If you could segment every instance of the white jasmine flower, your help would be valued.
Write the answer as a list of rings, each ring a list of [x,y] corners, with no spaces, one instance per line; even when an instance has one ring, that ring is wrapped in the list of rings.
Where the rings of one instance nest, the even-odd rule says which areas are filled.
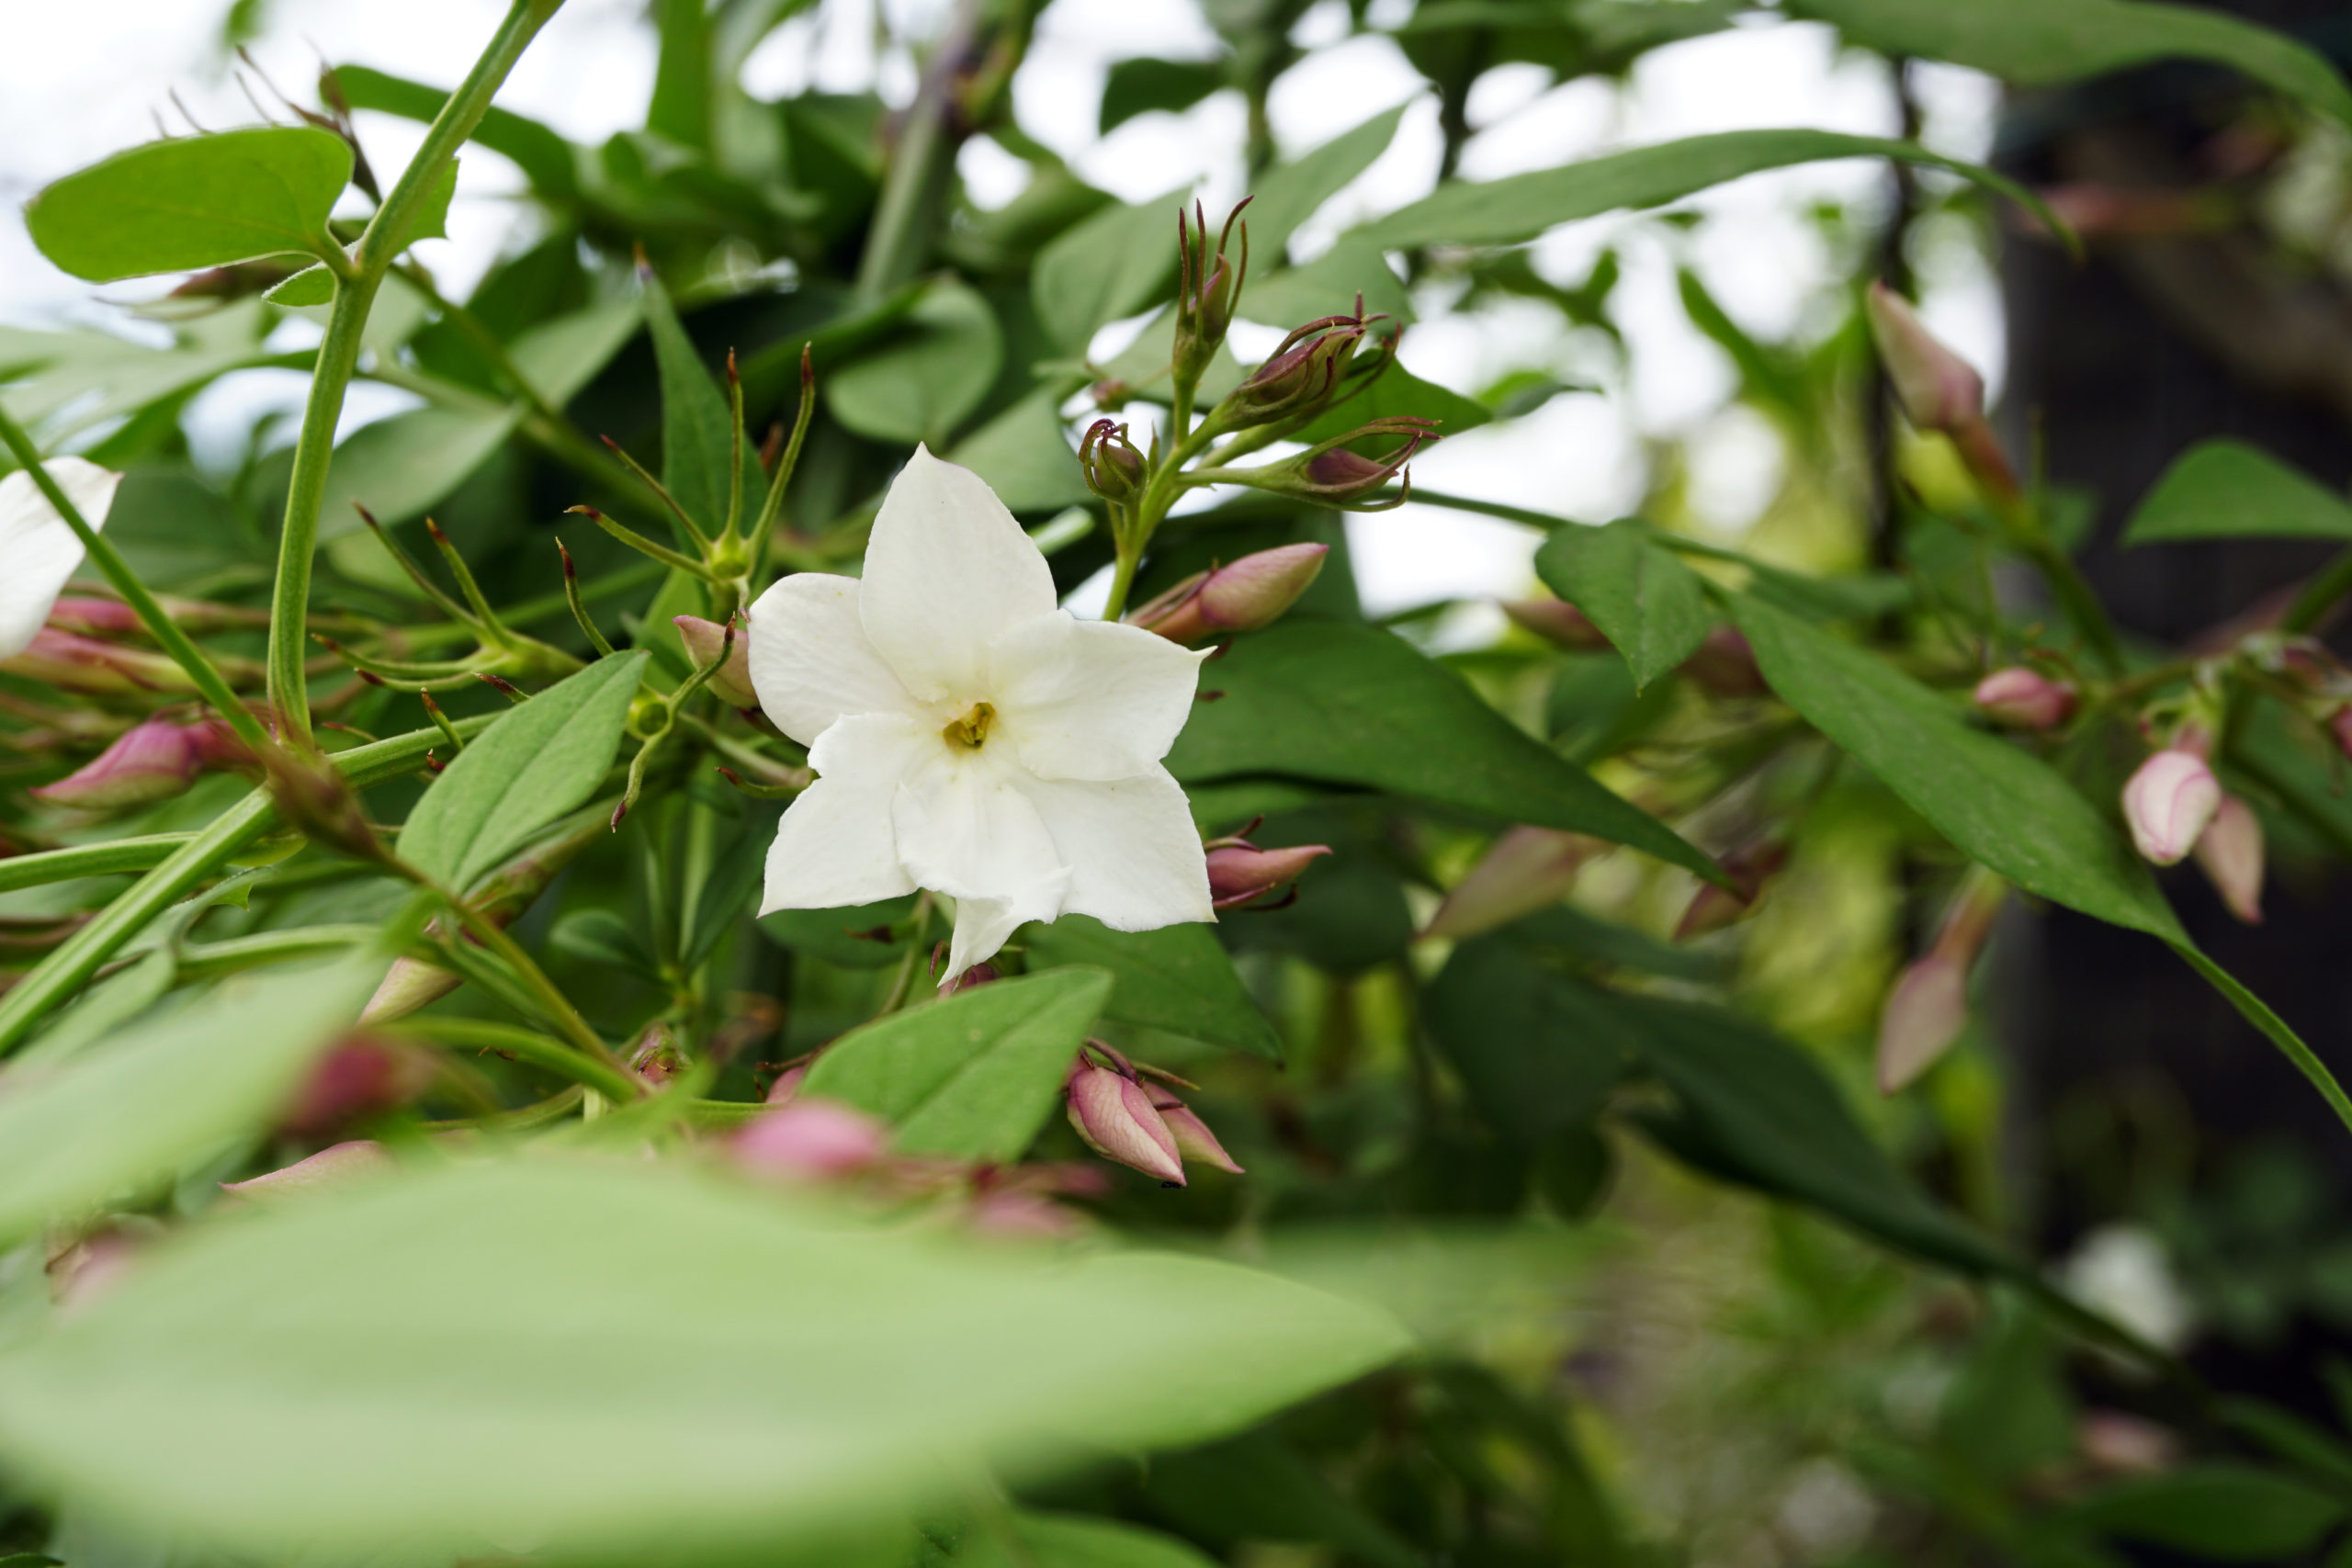
[[[0,661],[24,652],[49,617],[62,589],[85,558],[85,548],[77,536],[42,493],[30,472],[17,470],[0,479]],[[77,457],[51,458],[43,467],[93,529],[102,527],[121,477]]]
[[[1160,763],[1190,714],[1201,656],[1136,626],[1076,619],[1059,608],[1046,558],[979,478],[920,448],[894,481],[872,529],[863,580],[806,572],[776,582],[751,609],[750,674],[763,710],[783,732],[808,745],[818,781],[790,806],[768,859],[763,910],[861,905],[926,888],[956,899],[949,977],[993,955],[1019,925],[1078,911],[1126,931],[1214,919],[1203,848],[1181,788]]]

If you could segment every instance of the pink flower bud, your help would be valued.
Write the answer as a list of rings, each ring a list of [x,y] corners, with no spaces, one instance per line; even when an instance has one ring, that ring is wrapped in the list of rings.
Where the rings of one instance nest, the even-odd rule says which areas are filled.
[[[1098,1154],[1170,1185],[1186,1184],[1176,1138],[1154,1105],[1151,1091],[1118,1071],[1097,1066],[1082,1057],[1073,1067],[1065,1086],[1069,1120],[1082,1140]]]
[[[1314,860],[1333,852],[1328,845],[1310,845],[1264,850],[1238,842],[1208,849],[1206,855],[1207,873],[1214,908],[1222,909],[1250,905],[1280,886],[1295,882]]]
[[[2123,810],[2136,848],[2143,857],[2158,865],[2173,865],[2188,855],[2219,808],[2222,797],[2221,786],[2204,759],[2186,750],[2170,749],[2154,752],[2133,774],[2122,791]]]
[[[1221,429],[1232,429],[1280,421],[1304,421],[1331,399],[1365,335],[1371,320],[1362,316],[1360,301],[1358,314],[1325,317],[1292,332],[1274,353],[1229,396],[1213,417]]]
[[[1674,941],[1689,942],[1729,925],[1751,913],[1762,894],[1765,882],[1779,871],[1788,859],[1789,848],[1783,841],[1772,840],[1724,856],[1720,863],[1736,885],[1736,889],[1703,882],[1676,928]]]
[[[1586,835],[1520,825],[1500,834],[1479,862],[1446,897],[1422,935],[1460,941],[1493,930],[1555,904],[1566,896],[1582,863],[1610,846]]]
[[[2258,817],[2242,798],[2224,795],[2193,849],[2195,858],[2233,916],[2250,925],[2262,923],[2260,901],[2265,871],[2264,834]]]
[[[141,635],[144,629],[139,615],[129,605],[119,601],[67,595],[57,600],[48,617],[48,625],[61,631],[90,637],[118,637]]]
[[[151,649],[130,647],[43,626],[22,652],[0,665],[10,673],[71,692],[93,694],[193,691],[193,684],[184,671],[168,656]],[[237,668],[250,667],[250,661],[237,661]]]
[[[1001,979],[1001,976],[992,964],[983,963],[971,966],[960,974],[942,982],[939,987],[941,996],[951,996]]]
[[[1223,636],[1260,629],[1279,618],[1300,598],[1319,573],[1329,547],[1319,544],[1294,544],[1254,553],[1186,581],[1131,614],[1126,620],[1188,647]]]
[[[1908,419],[1919,430],[1951,434],[1982,420],[1984,410],[1984,385],[1978,374],[1926,330],[1909,304],[1883,283],[1873,282],[1866,296],[1866,311],[1889,381]]]
[[[220,1184],[224,1191],[253,1199],[274,1199],[297,1196],[337,1187],[390,1170],[395,1163],[380,1144],[368,1140],[356,1140],[336,1144],[293,1165],[243,1181]]]
[[[88,810],[112,809],[167,798],[184,792],[208,767],[237,760],[244,753],[225,728],[209,719],[188,725],[155,717],[138,725],[115,740],[99,756],[62,779],[29,792],[49,803]]]
[[[363,1025],[383,1023],[404,1018],[455,990],[462,981],[452,972],[413,958],[402,957],[394,962],[362,1012],[358,1021]]]
[[[435,1075],[431,1058],[390,1041],[355,1034],[334,1047],[315,1065],[278,1126],[287,1136],[309,1142],[326,1137],[356,1123],[404,1106],[424,1091]]]
[[[1996,723],[2014,729],[2046,730],[2063,725],[2074,715],[2078,694],[2071,683],[2053,681],[2020,665],[1995,671],[1978,683],[1972,697],[1976,705]]]
[[[1500,602],[1500,608],[1514,624],[1557,647],[1569,651],[1600,651],[1611,647],[1606,636],[1577,607],[1558,598]]]
[[[1174,1140],[1181,1157],[1199,1161],[1235,1175],[1244,1174],[1243,1168],[1233,1160],[1201,1118],[1167,1088],[1156,1085],[1147,1088],[1153,1106]]]
[[[2328,722],[2330,730],[2341,752],[2348,759],[2352,759],[2352,704],[2336,710]]]
[[[878,1120],[848,1107],[822,1100],[808,1100],[766,1111],[743,1127],[731,1146],[736,1159],[756,1171],[812,1178],[838,1177],[869,1167],[881,1158],[888,1139],[888,1128]]]
[[[748,660],[749,627],[737,626],[726,660],[707,681],[706,687],[729,706],[741,709],[757,707],[758,699],[751,681]],[[697,670],[717,660],[727,642],[727,627],[695,615],[678,615],[673,617],[688,656]]]
[[[1729,625],[1718,625],[1709,631],[1697,648],[1679,668],[1680,673],[1704,691],[1720,697],[1745,697],[1759,695],[1769,690],[1746,636]]]
[[[772,1084],[763,1102],[773,1107],[789,1104],[796,1099],[812,1064],[812,1059],[796,1063],[782,1071]]]
[[[1908,1086],[1948,1050],[1967,1023],[1967,964],[1933,950],[1906,968],[1890,993],[1883,1010],[1876,1053],[1878,1084],[1883,1093],[1891,1095]]]

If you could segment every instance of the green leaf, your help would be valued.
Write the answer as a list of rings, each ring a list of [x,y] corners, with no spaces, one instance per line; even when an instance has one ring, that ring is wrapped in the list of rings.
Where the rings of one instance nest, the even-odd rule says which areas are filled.
[[[1107,73],[1099,111],[1098,134],[1105,134],[1130,118],[1153,111],[1182,112],[1227,84],[1228,72],[1223,63],[1214,61],[1176,61],[1137,57],[1114,62]]]
[[[421,241],[446,238],[448,210],[454,198],[458,176],[459,161],[452,158],[423,196],[398,248],[404,249]]]
[[[644,124],[646,129],[682,145],[708,152],[711,141],[711,48],[705,0],[658,0],[653,8],[659,40],[656,74]]]
[[[1627,1030],[1606,997],[1585,984],[1542,969],[1511,938],[1497,934],[1460,944],[1425,996],[1422,1015],[1432,1037],[1457,1070],[1472,1102],[1487,1123],[1527,1149],[1541,1146],[1549,1135],[1592,1120],[1629,1066]]]
[[[351,1022],[383,976],[385,954],[368,953],[327,967],[231,980],[210,995],[157,1021],[136,1022],[107,1040],[83,1049],[64,1065],[9,1071],[0,1099],[0,1235],[12,1244],[51,1221],[121,1195],[134,1195],[215,1156],[231,1141],[262,1131],[287,1102],[311,1060]]]
[[[2301,1556],[2345,1517],[2345,1505],[2326,1494],[2285,1476],[2238,1463],[2209,1461],[2161,1475],[2126,1480],[2066,1511],[2070,1521],[2130,1540],[2168,1548],[2198,1558],[2224,1562],[2257,1562]]]
[[[1725,131],[1609,154],[1558,167],[1475,184],[1452,181],[1423,199],[1356,230],[1390,249],[1432,244],[1507,245],[1528,242],[1558,224],[1618,210],[1660,206],[1748,174],[1810,162],[1859,156],[1895,158],[1962,175],[2045,214],[2037,197],[1989,170],[1941,157],[1912,143],[1807,129]],[[2064,233],[2064,225],[2044,215],[2051,228]]]
[[[498,716],[452,760],[419,799],[399,838],[401,856],[443,886],[462,892],[545,826],[586,802],[611,765],[648,654],[638,650],[600,660]]]
[[[27,227],[41,253],[65,272],[88,281],[107,282],[146,275],[206,268],[297,252],[325,255],[335,248],[325,229],[330,210],[352,175],[352,150],[340,137],[313,128],[249,129],[168,140],[131,149],[56,181],[26,206]]]
[[[1211,1447],[1156,1457],[1148,1472],[1148,1493],[1155,1509],[1193,1532],[1224,1543],[1248,1540],[1329,1543],[1342,1560],[1388,1568],[1425,1568],[1428,1559],[1336,1489],[1329,1479],[1273,1433],[1259,1431]]]
[[[0,1356],[0,1456],[46,1495],[198,1546],[266,1559],[447,1561],[454,1556],[677,1562],[735,1550],[749,1559],[956,1500],[959,1481],[984,1467],[1016,1482],[1069,1463],[1072,1452],[1204,1442],[1397,1356],[1408,1341],[1385,1314],[1253,1271],[1204,1260],[1142,1255],[1068,1258],[967,1244],[921,1227],[871,1228],[810,1201],[679,1165],[544,1158],[401,1174],[185,1238],[62,1323]],[[693,1455],[650,1484],[648,1455]],[[1153,1376],[1135,1376],[1136,1346],[1148,1346]]]
[[[1002,337],[992,310],[978,292],[950,277],[933,284],[907,314],[904,332],[839,368],[821,380],[827,407],[851,431],[880,440],[944,446],[949,436],[977,409],[995,379],[1003,358]]]
[[[1388,149],[1408,105],[1399,105],[1330,140],[1296,159],[1268,171],[1253,183],[1253,200],[1243,215],[1250,227],[1252,252],[1260,265],[1271,268],[1282,265],[1287,258],[1289,239],[1322,205],[1368,169]]]
[[[291,309],[324,306],[332,303],[336,287],[334,274],[322,263],[304,268],[269,289],[264,297],[271,304]]]
[[[471,400],[458,406],[428,406],[365,425],[336,449],[321,513],[321,536],[333,540],[360,528],[353,503],[357,502],[388,525],[419,517],[454,491],[496,453],[524,416],[520,407],[487,414]],[[640,321],[637,302],[626,300],[601,305],[540,324],[520,334],[509,349],[511,359],[537,391],[557,407],[568,402],[625,344]]]
[[[570,142],[548,126],[494,106],[486,112],[472,134],[472,141],[516,163],[536,190],[543,196],[572,196],[578,190],[578,154]],[[435,118],[449,96],[445,91],[356,64],[334,67],[334,80],[354,108],[372,109],[427,123]]]
[[[1092,965],[1112,973],[1115,986],[1103,1012],[1107,1017],[1204,1041],[1280,1062],[1282,1041],[1245,988],[1228,955],[1209,925],[1185,922],[1140,932],[1117,931],[1087,916],[1065,915],[1053,923],[1030,925],[1024,936],[1032,966]]]
[[[863,906],[819,909],[779,909],[758,917],[757,925],[773,942],[831,964],[852,968],[878,968],[899,961],[910,936],[904,930],[893,936],[891,929],[910,922],[917,896],[910,893],[901,897]]]
[[[647,273],[643,284],[644,310],[655,353],[662,413],[662,483],[682,509],[707,534],[716,536],[725,523],[730,491],[729,469],[734,455],[733,417],[729,403],[704,366],[699,353],[680,322],[667,293],[656,276]],[[692,551],[695,548],[679,529],[679,547]],[[753,465],[753,454],[745,452],[747,468]]]
[[[1114,982],[1111,975],[1094,968],[1071,968],[977,987],[934,1004],[884,1017],[839,1039],[819,1057],[802,1086],[805,1093],[840,1100],[892,1122],[899,1149],[978,1161],[1011,1162],[1023,1154],[1060,1097],[1061,1085],[1091,1026],[1104,1009]]]
[[[1482,701],[1461,678],[1387,631],[1356,623],[1293,619],[1240,639],[1204,674],[1204,685],[1225,695],[1196,709],[1168,760],[1170,770],[1187,783],[1250,773],[1283,774],[1397,794],[1511,821],[1583,832],[1635,848],[1713,879],[1723,874],[1705,854],[1519,729]]]
[[[2113,824],[2055,771],[2013,743],[1968,727],[1958,708],[1868,652],[1751,597],[1736,597],[1732,608],[1772,690],[1843,750],[1859,760],[1959,850],[2022,888],[2101,919],[2180,944],[2188,940],[2144,863],[2133,854]]]
[[[1788,9],[1796,15],[1833,23],[1852,42],[1884,54],[1946,60],[2030,87],[2078,81],[2162,60],[2204,60],[2228,66],[2324,114],[2352,124],[2352,95],[2328,59],[2281,30],[2201,7],[2112,0],[1971,0],[1961,6],[1939,0],[1793,0]]]
[[[950,451],[948,459],[978,473],[1010,511],[1019,513],[1051,512],[1092,502],[1074,451],[1065,435],[1058,407],[1063,399],[1059,388],[1049,384],[1027,395],[967,435]]]
[[[1109,207],[1063,232],[1039,254],[1032,272],[1032,299],[1051,340],[1069,355],[1082,355],[1099,328],[1138,313],[1171,293],[1177,270],[1176,218],[1181,191],[1135,204]]]
[[[1856,1122],[1832,1083],[1806,1055],[1774,1035],[1722,1010],[1645,998],[1612,998],[1637,1054],[1676,1097],[1681,1116],[1646,1123],[1672,1151],[1716,1173],[1802,1201],[1917,1256],[1973,1272],[2011,1272],[2020,1267],[1990,1239],[1939,1207],[1904,1176]]]
[[[1023,1512],[1009,1520],[1020,1553],[981,1526],[970,1529],[952,1559],[956,1568],[1217,1568],[1214,1561],[1175,1537],[1108,1519],[1078,1516]]]
[[[1556,594],[1584,612],[1620,651],[1632,672],[1636,691],[1679,665],[1702,642],[1713,620],[1701,580],[1668,551],[1651,541],[1646,528],[1636,521],[1623,520],[1598,528],[1573,525],[1554,530],[1536,555],[1537,574]]]
[[[2343,497],[2257,449],[2230,439],[2200,442],[2171,465],[2139,503],[2123,534],[2126,547],[2169,541],[2270,537],[2352,540],[2352,507]]]
[[[1248,279],[1235,311],[1239,318],[1284,328],[1331,315],[1351,312],[1361,294],[1366,312],[1408,321],[1414,317],[1409,292],[1386,262],[1385,254],[1376,245],[1351,236],[1306,265]]]

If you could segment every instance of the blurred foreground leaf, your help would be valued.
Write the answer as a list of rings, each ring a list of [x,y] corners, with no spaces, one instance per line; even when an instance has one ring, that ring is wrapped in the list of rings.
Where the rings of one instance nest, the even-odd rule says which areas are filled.
[[[546,1160],[405,1175],[211,1230],[153,1261],[53,1330],[0,1358],[0,1450],[18,1472],[95,1514],[190,1541],[258,1554],[577,1555],[637,1562],[779,1548],[954,1496],[974,1461],[1028,1476],[1089,1448],[1141,1448],[1204,1442],[1398,1356],[1408,1341],[1385,1315],[1269,1276],[1193,1258],[1114,1254],[1077,1261],[881,1230],[687,1168]],[[1148,1345],[1152,1376],[1136,1377],[1136,1347]]]

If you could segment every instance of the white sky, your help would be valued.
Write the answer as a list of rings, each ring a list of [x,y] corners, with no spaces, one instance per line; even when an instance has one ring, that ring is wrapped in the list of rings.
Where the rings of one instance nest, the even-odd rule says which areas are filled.
[[[1672,282],[1678,254],[1694,265],[1736,321],[1766,338],[1799,332],[1834,266],[1802,209],[1820,197],[1851,201],[1883,189],[1883,169],[1856,161],[1751,176],[1693,202],[1706,220],[1687,238],[1621,216],[1568,226],[1539,243],[1536,262],[1549,276],[1574,280],[1611,240],[1625,246],[1615,317],[1633,344],[1632,372],[1598,396],[1566,395],[1507,428],[1471,432],[1416,461],[1419,483],[1594,520],[1620,513],[1638,498],[1645,439],[1687,439],[1702,512],[1732,532],[1768,501],[1781,462],[1778,440],[1752,413],[1726,407],[1730,367],[1684,318]],[[223,5],[190,0],[15,1],[0,61],[0,321],[32,325],[119,319],[101,299],[136,298],[131,285],[98,292],[56,272],[28,243],[17,209],[46,180],[154,134],[155,116],[184,130],[172,93],[208,128],[254,119],[214,45]],[[1676,45],[1646,56],[1623,87],[1589,80],[1554,89],[1532,66],[1492,72],[1474,95],[1464,175],[1485,179],[1633,145],[1715,130],[1789,124],[1893,135],[1896,115],[1883,68],[1838,51],[1826,28],[1770,22]],[[1114,60],[1137,54],[1207,55],[1216,43],[1193,0],[1054,0],[1042,16],[1013,97],[1019,124],[1097,184],[1134,200],[1192,179],[1215,208],[1241,194],[1242,111],[1228,93],[1180,116],[1143,115],[1103,139],[1092,134],[1103,73]],[[255,57],[281,87],[308,102],[320,53],[446,85],[460,73],[505,7],[492,0],[278,0]],[[511,78],[499,102],[590,143],[638,122],[651,82],[642,0],[569,0]],[[1525,592],[1534,536],[1521,528],[1417,505],[1350,521],[1365,601],[1376,613],[1440,598]],[[896,34],[926,34],[944,11],[939,0],[829,0],[777,31],[746,65],[745,83],[760,94],[876,84],[888,98],[904,99],[914,75],[904,50],[876,48],[877,2]],[[1296,152],[1416,95],[1419,80],[1387,39],[1366,36],[1321,51],[1278,82],[1269,107],[1278,142]],[[1418,373],[1468,392],[1517,367],[1600,373],[1589,346],[1563,341],[1546,310],[1428,316],[1407,335],[1403,359]],[[2001,370],[1998,293],[1970,245],[1957,236],[1923,254],[1928,322],[1997,383]],[[1438,138],[1432,105],[1414,107],[1390,152],[1299,234],[1294,247],[1309,254],[1354,220],[1418,197],[1435,176]],[[503,195],[520,183],[500,159],[469,152],[447,239],[420,252],[447,282],[464,287],[514,232]],[[1988,148],[1998,90],[1984,77],[1937,67],[1918,76],[1930,146],[1973,159]],[[976,143],[962,166],[981,200],[1010,199],[1022,171],[1001,149]],[[422,128],[369,115],[361,134],[379,170],[397,168]],[[283,376],[214,399],[215,415],[299,395]],[[1345,33],[1341,0],[1326,0],[1300,24],[1299,39],[1319,43]],[[1376,19],[1406,0],[1374,0]]]

